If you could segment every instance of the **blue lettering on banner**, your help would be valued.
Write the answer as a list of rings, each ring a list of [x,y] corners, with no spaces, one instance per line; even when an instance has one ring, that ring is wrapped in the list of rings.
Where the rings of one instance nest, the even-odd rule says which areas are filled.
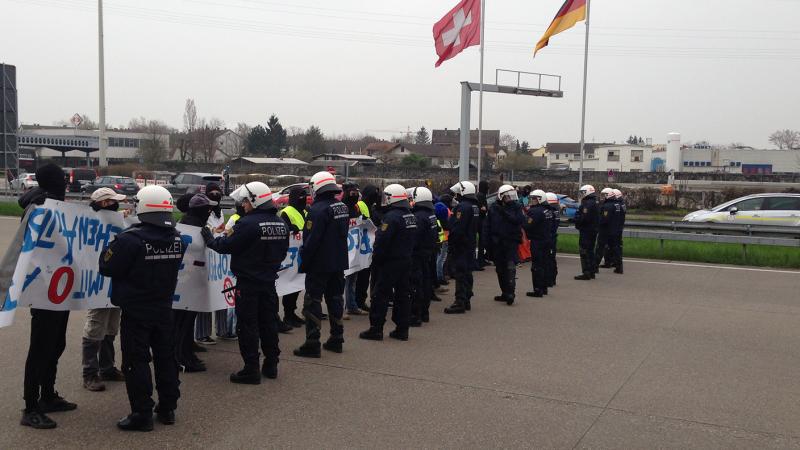
[[[17,305],[17,300],[12,300],[10,295],[11,289],[10,289],[13,285],[13,281],[12,281],[6,294],[5,302],[0,306],[0,311],[10,311],[16,309]]]
[[[353,251],[358,243],[358,250],[361,255],[371,254],[372,250],[370,243],[369,234],[365,227],[353,227],[348,234],[348,252]]]
[[[22,289],[23,293],[27,287],[34,281],[41,272],[41,268],[40,267],[36,267],[30,274],[26,275],[26,276]]]
[[[300,265],[300,260],[299,247],[290,247],[287,249],[287,253],[283,263],[281,266],[280,270],[284,270],[294,266],[295,264]]]
[[[122,231],[121,228],[110,223],[104,224],[97,218],[84,216],[79,218],[79,226],[78,230],[79,244],[79,249],[83,249],[84,246],[91,247],[97,252],[101,249],[107,247],[111,238]]]
[[[35,208],[30,214],[21,250],[21,254],[32,251],[36,248],[43,248],[48,249],[54,247],[55,243],[51,240],[56,222],[53,218],[53,214],[52,210],[44,208]],[[41,217],[41,222],[36,222],[38,217]]]
[[[206,255],[206,263],[208,278],[209,281],[216,281],[223,280],[227,277],[233,275],[229,270],[229,255],[219,254],[212,250],[207,250]]]
[[[84,299],[99,294],[103,289],[105,278],[101,273],[91,270],[81,270],[80,277],[80,285],[78,290],[73,293],[72,297],[75,299]]]
[[[191,235],[181,234],[180,237],[183,244],[183,248],[188,249],[190,244],[194,241]],[[183,270],[185,266],[184,262],[185,258],[181,260],[181,263],[179,267],[179,270]],[[176,302],[179,300],[175,300]]]
[[[61,260],[64,263],[69,265],[73,264],[73,248],[74,240],[77,234],[78,217],[75,217],[71,229],[67,227],[65,212],[55,212],[59,222],[60,232],[67,242],[67,251],[65,255]]]

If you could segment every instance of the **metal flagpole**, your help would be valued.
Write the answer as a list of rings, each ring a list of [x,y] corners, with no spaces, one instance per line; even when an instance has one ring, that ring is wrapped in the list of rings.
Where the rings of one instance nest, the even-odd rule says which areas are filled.
[[[585,22],[586,26],[585,39],[584,70],[583,83],[582,114],[581,123],[580,152],[579,179],[579,186],[583,186],[583,165],[585,154],[584,148],[585,140],[585,125],[586,107],[588,60],[589,33],[590,17],[590,0],[586,0],[586,18]]]
[[[99,161],[100,167],[107,167],[108,163],[107,158],[107,140],[106,136],[105,107],[104,67],[104,48],[103,25],[103,9],[102,0],[98,0],[98,33],[99,71]]]
[[[481,180],[482,143],[482,120],[483,98],[484,63],[484,50],[485,46],[484,39],[485,9],[485,0],[481,0],[480,37],[480,77],[479,98],[478,143],[477,147],[478,152],[477,163],[477,180],[479,184]]]

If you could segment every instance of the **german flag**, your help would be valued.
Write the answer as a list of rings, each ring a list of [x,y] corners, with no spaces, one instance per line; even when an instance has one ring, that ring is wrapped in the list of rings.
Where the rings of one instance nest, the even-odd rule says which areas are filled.
[[[586,0],[566,0],[558,12],[548,28],[536,45],[534,57],[539,50],[547,46],[551,37],[574,26],[579,21],[585,20],[586,14]]]

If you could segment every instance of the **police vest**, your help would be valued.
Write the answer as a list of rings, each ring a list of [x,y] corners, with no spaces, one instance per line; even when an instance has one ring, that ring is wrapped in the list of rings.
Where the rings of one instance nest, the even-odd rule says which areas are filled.
[[[297,229],[303,231],[305,223],[306,212],[307,211],[303,210],[302,215],[294,206],[287,206],[281,210],[279,214],[285,214],[289,219],[291,224],[298,228]]]
[[[438,218],[436,221],[439,230],[438,233],[438,242],[441,243],[445,242],[447,240],[447,236],[446,232],[442,226],[441,222]]]
[[[370,218],[370,214],[369,209],[366,203],[360,200],[357,203],[358,209],[359,207],[360,212],[364,217],[368,219]]]

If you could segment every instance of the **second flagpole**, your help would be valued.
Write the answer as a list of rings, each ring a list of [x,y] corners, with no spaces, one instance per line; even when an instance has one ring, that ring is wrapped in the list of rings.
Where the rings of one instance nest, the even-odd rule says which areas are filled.
[[[482,121],[483,99],[484,62],[485,34],[484,36],[485,13],[485,0],[481,0],[480,29],[480,75],[479,98],[479,111],[478,142],[477,149],[478,153],[477,158],[477,180],[479,184],[481,180],[482,141]],[[467,173],[469,173],[469,168],[467,168]],[[469,129],[467,133],[471,134]]]
[[[585,38],[585,48],[584,63],[583,86],[582,109],[581,126],[580,149],[579,182],[579,189],[583,184],[583,165],[585,154],[584,145],[585,147],[585,126],[586,108],[587,86],[588,60],[589,33],[590,19],[590,0],[586,0],[586,18],[585,23],[586,27]]]

